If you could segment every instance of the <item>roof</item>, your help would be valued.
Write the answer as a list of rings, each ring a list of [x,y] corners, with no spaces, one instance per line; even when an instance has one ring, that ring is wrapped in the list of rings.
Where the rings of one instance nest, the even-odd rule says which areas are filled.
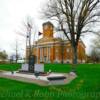
[[[44,23],[43,22],[43,26],[47,25],[51,25],[53,27],[55,26],[49,21]]]

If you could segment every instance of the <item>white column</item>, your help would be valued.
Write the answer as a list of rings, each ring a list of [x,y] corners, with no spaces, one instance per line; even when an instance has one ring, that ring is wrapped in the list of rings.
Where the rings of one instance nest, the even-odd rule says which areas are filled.
[[[49,62],[50,60],[50,46],[49,48]]]
[[[47,62],[48,60],[48,46],[47,48]]]
[[[40,62],[41,60],[41,47],[40,49]]]
[[[42,63],[44,61],[43,56],[43,46],[41,49],[41,54],[42,52],[41,56],[42,54]]]
[[[40,63],[42,60],[42,48],[40,48]]]
[[[38,44],[37,46],[37,64],[38,62]]]

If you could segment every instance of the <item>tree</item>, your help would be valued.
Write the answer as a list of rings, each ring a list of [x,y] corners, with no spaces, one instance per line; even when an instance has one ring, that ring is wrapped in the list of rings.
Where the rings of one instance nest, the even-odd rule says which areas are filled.
[[[92,48],[91,55],[91,59],[96,62],[99,62],[100,60],[100,33],[97,33],[95,38],[92,40],[93,42],[91,46]]]
[[[46,3],[46,7],[43,7],[42,12],[43,16],[52,20],[56,20],[59,24],[60,26],[60,30],[62,30],[64,34],[65,34],[67,38],[70,42],[73,50],[73,64],[77,64],[77,49],[78,43],[80,38],[83,33],[87,33],[96,32],[92,29],[94,28],[89,28],[91,27],[95,24],[99,22],[100,11],[99,8],[100,4],[100,0],[48,0],[47,5]]]
[[[34,29],[36,29],[35,24],[34,22],[33,24],[33,18],[29,16],[28,15],[23,23],[23,28],[22,32],[18,32],[16,33],[26,38],[26,51],[28,60],[27,58],[26,61],[29,65],[29,71],[32,71],[30,70],[34,68],[30,68],[33,66],[30,66],[30,60],[33,55],[32,54],[33,50],[33,46],[32,43],[33,42],[35,41],[33,40],[34,41],[31,40],[34,39],[34,38],[35,36],[36,35],[31,33],[35,32],[33,33],[35,33],[36,30]],[[33,34],[34,36],[33,39],[32,37],[32,36]]]
[[[96,37],[93,41],[93,45],[94,43],[93,47],[95,47],[95,48],[100,50],[100,33],[98,33],[97,32]]]
[[[5,50],[4,51],[0,51],[0,59],[1,61],[5,61],[6,60],[8,56]]]
[[[34,40],[33,41],[31,40],[35,38],[35,36],[35,34],[34,34],[31,34],[36,32],[36,28],[33,18],[31,16],[27,16],[22,24],[22,28],[21,31],[15,32],[21,36],[24,36],[22,37],[26,38],[26,48],[29,47],[29,51],[30,51],[29,55],[33,54],[32,53],[32,43]],[[34,37],[32,38],[33,35],[34,35]]]
[[[92,48],[91,55],[90,56],[92,61],[95,62],[100,62],[100,50],[99,52],[96,48]]]
[[[13,62],[17,63],[20,55],[20,45],[18,39],[16,38],[12,45],[11,46],[11,47],[13,51],[13,52],[10,57],[11,62],[15,61]]]
[[[16,64],[17,62],[19,57],[18,52],[18,41],[16,40],[15,52]]]

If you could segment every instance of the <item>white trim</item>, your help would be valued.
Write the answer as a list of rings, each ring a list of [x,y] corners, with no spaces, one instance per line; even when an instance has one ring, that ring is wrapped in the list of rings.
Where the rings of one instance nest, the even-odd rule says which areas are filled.
[[[38,45],[37,47],[37,64],[38,62]]]
[[[36,48],[37,46],[40,47],[48,47],[57,46],[61,46],[63,44],[58,44],[52,43],[54,44],[40,44],[36,46],[33,47]],[[67,47],[69,47],[65,44],[62,46]]]
[[[85,63],[87,61],[83,60],[82,59],[82,63]]]
[[[57,57],[54,61],[54,63],[61,63],[61,62]]]
[[[48,46],[47,48],[47,62],[48,60]]]
[[[67,62],[71,63],[73,61],[70,59],[66,59],[68,60],[64,60],[64,63],[69,63]]]

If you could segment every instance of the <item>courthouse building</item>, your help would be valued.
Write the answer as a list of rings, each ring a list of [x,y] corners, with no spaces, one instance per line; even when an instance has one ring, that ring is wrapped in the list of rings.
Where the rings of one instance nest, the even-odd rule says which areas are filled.
[[[73,55],[73,53],[71,45],[69,41],[67,40],[63,40],[60,38],[55,38],[54,35],[54,29],[53,31],[54,27],[53,24],[51,22],[47,22],[43,24],[43,38],[42,38],[37,41],[36,42],[34,46],[33,47],[32,51],[32,55],[35,55],[35,60],[36,58],[35,62],[38,63],[63,63],[61,62],[66,63],[72,63]],[[86,48],[83,42],[80,40],[78,44],[78,63],[85,63],[86,61],[85,48]],[[28,59],[28,48],[26,53],[27,57]]]

